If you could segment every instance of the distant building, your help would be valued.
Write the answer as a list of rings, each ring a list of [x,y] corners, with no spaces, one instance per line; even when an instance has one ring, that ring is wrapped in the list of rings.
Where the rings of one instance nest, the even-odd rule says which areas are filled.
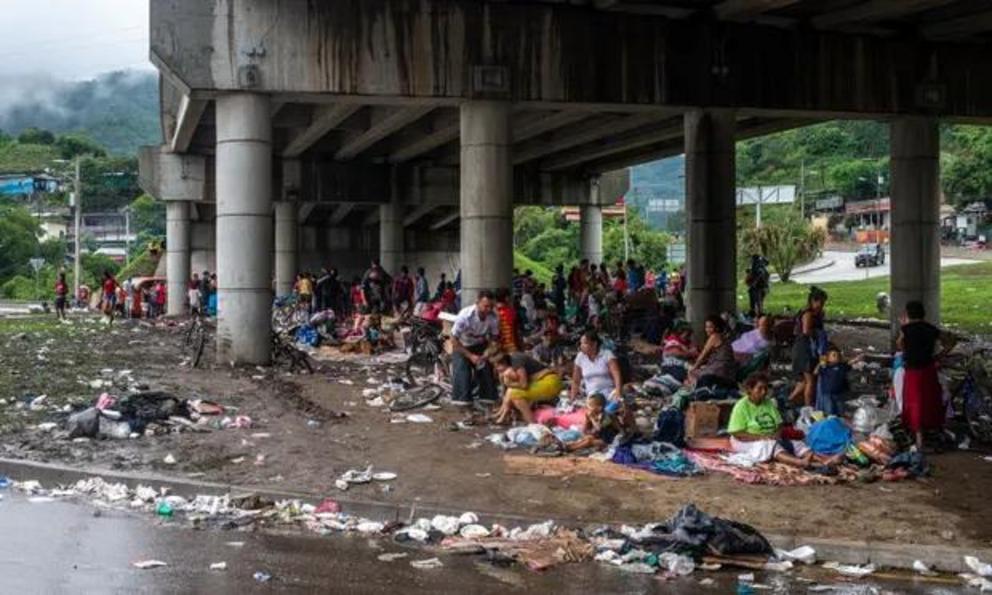
[[[0,196],[28,198],[37,193],[51,193],[59,191],[60,187],[59,180],[47,174],[5,174],[0,176]]]
[[[69,234],[71,216],[68,210],[44,211],[36,215],[41,229],[40,241],[55,240],[65,239]]]
[[[845,207],[845,213],[849,229],[853,240],[859,243],[885,243],[889,241],[891,225],[891,202],[889,196],[875,199],[846,202]]]
[[[120,262],[126,261],[127,247],[136,241],[137,235],[130,229],[127,212],[104,212],[102,213],[85,213],[82,217],[82,235],[84,242],[93,241],[98,246],[94,253],[106,255]],[[71,246],[74,241],[74,235],[71,229],[66,234],[66,238]]]

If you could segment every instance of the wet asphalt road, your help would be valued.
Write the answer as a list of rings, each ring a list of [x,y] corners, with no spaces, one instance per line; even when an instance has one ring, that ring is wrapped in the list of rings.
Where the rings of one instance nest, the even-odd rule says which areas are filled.
[[[413,569],[408,562],[435,557],[433,552],[400,546],[388,541],[349,536],[317,537],[238,531],[194,530],[173,522],[160,522],[142,514],[113,510],[99,510],[87,503],[64,501],[33,503],[21,495],[4,490],[0,508],[0,593],[217,593],[278,592],[415,593],[488,593],[525,592],[606,593],[736,593],[737,572],[697,573],[688,578],[666,582],[651,576],[629,574],[594,563],[562,566],[544,573],[494,566],[476,557],[439,555],[445,567],[431,570]],[[758,573],[756,579],[780,593],[804,593],[809,584],[794,581],[788,574]],[[915,586],[910,582],[883,585],[885,591],[903,593],[955,593],[960,589]],[[145,570],[132,568],[132,562],[151,559],[165,561],[167,567]],[[391,552],[408,553],[407,557],[390,563],[377,560],[378,555]],[[252,577],[257,570],[273,575],[271,580],[261,584]],[[227,562],[227,571],[208,570],[214,562]],[[870,593],[856,587],[835,593]],[[714,584],[699,583],[708,577]],[[240,547],[229,542],[244,542]]]

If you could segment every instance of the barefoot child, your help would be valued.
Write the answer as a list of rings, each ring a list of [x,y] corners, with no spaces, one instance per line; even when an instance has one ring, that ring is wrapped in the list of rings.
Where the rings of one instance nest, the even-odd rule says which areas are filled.
[[[615,438],[622,430],[620,417],[606,411],[607,401],[603,394],[595,393],[587,397],[586,408],[586,423],[583,433],[583,437],[566,445],[566,451],[572,452],[588,448],[594,448],[598,450],[602,450],[611,444]]]

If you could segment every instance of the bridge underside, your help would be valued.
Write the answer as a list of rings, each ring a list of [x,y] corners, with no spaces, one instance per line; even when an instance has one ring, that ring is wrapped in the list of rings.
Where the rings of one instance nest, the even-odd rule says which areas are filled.
[[[226,360],[267,361],[267,314],[272,291],[286,292],[298,267],[332,263],[353,271],[377,255],[391,272],[404,263],[452,272],[460,268],[467,301],[480,289],[508,285],[512,263],[512,210],[513,204],[581,205],[585,216],[582,252],[595,259],[601,254],[599,206],[612,203],[627,190],[625,167],[685,152],[689,239],[689,313],[693,320],[735,306],[734,141],[835,118],[874,118],[892,121],[893,259],[894,310],[908,299],[924,299],[935,313],[939,300],[937,258],[939,120],[984,122],[992,117],[992,53],[987,42],[992,10],[987,3],[961,0],[732,0],[487,2],[464,0],[369,0],[358,3],[317,3],[300,0],[151,0],[151,58],[161,72],[163,144],[141,152],[141,184],[169,205],[170,313],[182,311],[183,282],[193,267],[217,268],[220,284],[220,347]]]

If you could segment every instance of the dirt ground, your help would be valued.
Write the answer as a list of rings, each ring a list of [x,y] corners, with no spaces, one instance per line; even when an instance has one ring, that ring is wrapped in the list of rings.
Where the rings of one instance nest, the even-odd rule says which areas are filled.
[[[30,318],[0,320],[0,425],[0,456],[122,470],[151,470],[214,481],[384,502],[416,502],[465,510],[570,518],[580,521],[639,522],[662,520],[690,501],[707,512],[745,522],[767,533],[909,543],[979,546],[992,545],[992,511],[986,496],[992,488],[992,463],[982,458],[990,453],[967,451],[931,457],[933,477],[921,481],[800,487],[749,486],[717,473],[696,478],[623,481],[585,477],[539,477],[508,474],[503,459],[506,454],[483,439],[498,428],[483,426],[455,429],[465,414],[450,407],[426,412],[432,423],[390,423],[388,412],[367,406],[361,394],[369,379],[386,380],[388,370],[352,364],[329,364],[315,376],[287,376],[269,368],[232,369],[225,367],[193,370],[180,366],[180,329],[136,323],[122,323],[111,330],[82,318],[67,326]],[[36,428],[40,422],[65,420],[65,404],[87,405],[103,391],[121,392],[120,370],[131,370],[135,382],[187,398],[204,397],[235,408],[255,421],[253,429],[226,429],[203,434],[186,432],[128,440],[73,442]],[[354,486],[343,496],[333,482],[345,470],[368,466],[399,473],[396,481]],[[844,328],[834,335],[842,344],[884,346],[886,332],[863,328]],[[24,405],[43,393],[47,407],[36,412]],[[89,383],[99,378],[112,379],[118,386],[95,389]],[[172,466],[162,462],[168,453],[178,461]]]

